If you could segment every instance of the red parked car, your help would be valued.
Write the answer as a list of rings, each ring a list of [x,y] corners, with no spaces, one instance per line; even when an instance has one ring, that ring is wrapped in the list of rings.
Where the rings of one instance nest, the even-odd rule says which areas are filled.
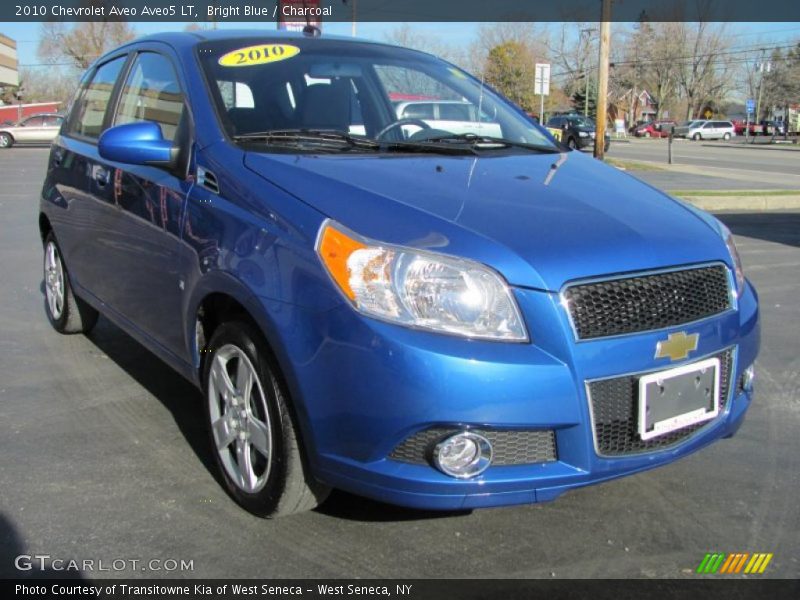
[[[677,123],[673,120],[660,120],[656,121],[651,121],[638,126],[634,129],[633,134],[637,137],[656,137],[654,138],[668,137],[670,131]]]

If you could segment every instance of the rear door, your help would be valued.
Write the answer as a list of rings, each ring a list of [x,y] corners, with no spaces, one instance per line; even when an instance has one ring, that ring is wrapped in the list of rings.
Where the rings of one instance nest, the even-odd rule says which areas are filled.
[[[186,198],[193,184],[187,175],[188,155],[191,151],[191,126],[183,90],[173,58],[167,53],[145,50],[136,54],[120,91],[116,111],[110,125],[147,121],[159,124],[163,137],[179,146],[180,162],[184,167],[173,170],[154,166],[109,163],[102,176],[106,183],[97,191],[103,201],[112,203],[117,209],[107,241],[98,251],[110,256],[102,285],[103,296],[110,305],[170,352],[181,355],[183,351],[183,335],[181,313],[181,283],[179,279],[179,247],[180,225]]]
[[[71,282],[84,297],[91,296],[103,303],[104,274],[114,268],[103,264],[109,257],[97,250],[107,243],[109,221],[117,214],[113,204],[101,199],[96,175],[106,168],[101,162],[97,150],[97,141],[105,126],[108,108],[115,93],[115,87],[127,61],[126,53],[103,62],[87,75],[75,100],[63,133],[56,141],[50,155],[49,180],[53,182],[52,189],[44,189],[43,194],[52,200],[57,209],[52,211],[53,225],[70,274]]]
[[[58,133],[62,125],[63,117],[56,115],[48,115],[44,117],[43,122],[41,141],[46,142],[52,141]]]

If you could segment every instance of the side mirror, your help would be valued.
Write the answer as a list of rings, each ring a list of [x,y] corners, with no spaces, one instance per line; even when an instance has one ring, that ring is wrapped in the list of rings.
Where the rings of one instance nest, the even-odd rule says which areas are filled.
[[[108,129],[101,134],[98,144],[99,155],[103,158],[113,161],[139,165],[148,165],[170,167],[174,164],[177,152],[172,142],[168,140],[164,140],[161,128],[157,123],[149,121],[143,121],[119,125]]]

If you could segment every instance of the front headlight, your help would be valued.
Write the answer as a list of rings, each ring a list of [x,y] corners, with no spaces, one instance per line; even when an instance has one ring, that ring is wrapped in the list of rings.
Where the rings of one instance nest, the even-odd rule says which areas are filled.
[[[723,224],[721,224],[722,233],[734,267],[736,284],[736,293],[737,297],[741,296],[744,289],[745,282],[745,278],[740,257],[735,245],[731,231]]]
[[[583,131],[579,131],[579,137],[588,137],[589,135],[589,133]]]
[[[476,262],[381,243],[363,238],[330,221],[326,221],[321,228],[316,249],[324,265],[339,289],[357,310],[372,317],[407,326],[480,339],[522,342],[529,340],[518,307],[508,286],[496,272]]]

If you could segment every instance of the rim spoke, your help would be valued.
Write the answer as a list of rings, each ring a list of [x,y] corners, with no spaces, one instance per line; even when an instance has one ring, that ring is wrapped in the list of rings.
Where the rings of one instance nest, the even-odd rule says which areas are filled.
[[[236,395],[234,386],[228,375],[226,367],[226,362],[218,355],[215,359],[214,365],[212,369],[212,375],[219,391],[226,402],[226,403],[230,403],[234,396]]]
[[[246,442],[242,440],[237,440],[236,450],[237,458],[237,462],[239,469],[243,487],[247,490],[251,490],[255,487],[256,481],[256,477],[253,471],[252,463],[250,453],[250,445]]]
[[[252,381],[253,375],[243,355],[238,356],[238,363],[236,377],[236,387],[247,406],[249,400],[250,392],[252,388]]]
[[[247,424],[247,429],[250,436],[250,442],[257,452],[266,458],[270,457],[270,435],[268,427],[266,423],[255,418],[250,417]]]
[[[219,451],[223,450],[229,446],[236,438],[236,433],[229,428],[228,420],[223,416],[222,416],[212,423],[212,428],[216,444]]]

